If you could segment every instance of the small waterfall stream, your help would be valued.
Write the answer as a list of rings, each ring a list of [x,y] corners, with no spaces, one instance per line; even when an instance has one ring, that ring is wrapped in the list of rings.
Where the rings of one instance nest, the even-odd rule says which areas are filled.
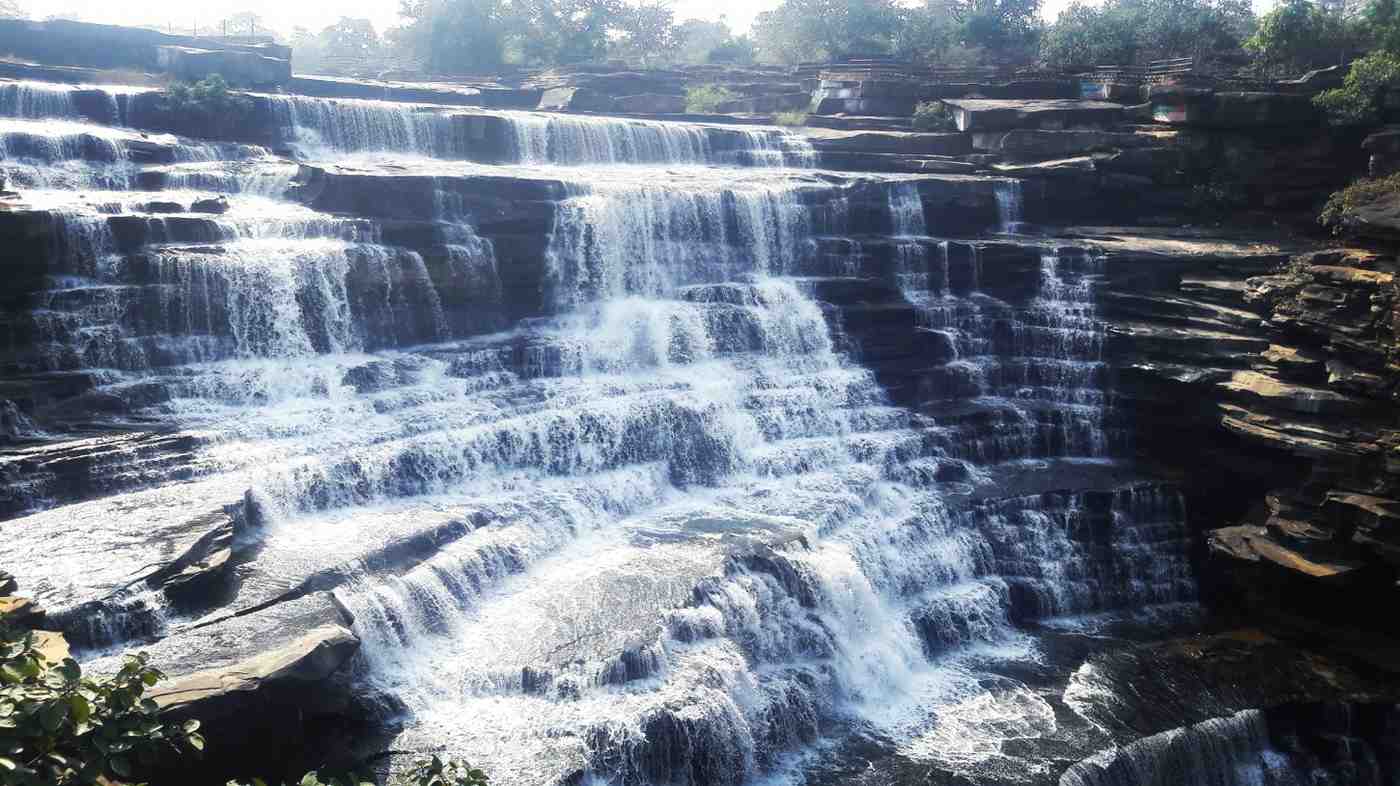
[[[275,604],[296,588],[329,589],[353,614],[363,646],[351,676],[364,695],[385,697],[400,749],[451,750],[490,770],[494,783],[744,784],[789,773],[851,733],[877,736],[887,752],[978,783],[990,783],[1011,742],[1056,734],[1056,711],[1037,689],[996,669],[1039,658],[1035,625],[1194,599],[1182,502],[1174,490],[1118,470],[1124,442],[1113,426],[1093,296],[1103,261],[1081,249],[1037,247],[1034,279],[1009,295],[984,243],[933,238],[918,179],[813,177],[811,146],[788,131],[535,113],[499,113],[519,162],[468,170],[528,184],[560,182],[539,232],[519,229],[441,184],[479,153],[455,109],[383,102],[270,97],[301,158],[374,169],[365,152],[431,159],[432,213],[397,222],[328,214],[294,201],[297,164],[260,147],[194,142],[79,122],[65,93],[4,85],[0,100],[0,162],[32,209],[59,217],[47,270],[3,363],[17,375],[89,374],[84,400],[122,426],[162,422],[183,440],[171,449],[130,448],[109,486],[62,498],[56,479],[35,473],[15,509],[20,528],[54,535],[6,542],[0,555],[73,630],[83,656],[98,663],[115,648],[156,638],[174,653],[191,618],[158,593],[126,589],[150,544],[185,537],[192,517],[236,509],[257,522],[257,558],[241,565],[235,611]],[[922,357],[917,406],[898,406],[859,351],[853,302],[874,302],[940,340],[948,358]],[[1004,233],[1020,222],[1020,186],[995,184]],[[878,276],[859,274],[886,247],[892,261]],[[397,165],[382,170],[411,181],[418,171]],[[843,302],[839,286],[868,287]]]

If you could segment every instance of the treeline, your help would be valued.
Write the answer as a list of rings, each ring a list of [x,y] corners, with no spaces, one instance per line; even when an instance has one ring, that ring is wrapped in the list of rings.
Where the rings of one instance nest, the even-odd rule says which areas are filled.
[[[921,63],[951,66],[998,64],[1073,70],[1107,64],[1132,65],[1170,57],[1191,57],[1265,75],[1291,74],[1344,62],[1360,53],[1390,47],[1399,0],[1337,0],[1325,6],[1312,0],[1286,0],[1263,17],[1255,17],[1249,0],[1075,0],[1051,22],[1041,19],[1041,0],[857,0],[788,0],[757,16],[751,31],[739,35],[723,21],[677,20],[668,0],[401,0],[402,25],[379,32],[366,20],[346,18],[319,31],[299,29],[282,38],[295,47],[299,71],[415,68],[438,73],[493,72],[508,66],[549,66],[620,59],[642,66],[706,63],[794,63],[826,60],[850,54],[886,54]],[[253,14],[241,14],[226,20],[225,29],[268,32]]]

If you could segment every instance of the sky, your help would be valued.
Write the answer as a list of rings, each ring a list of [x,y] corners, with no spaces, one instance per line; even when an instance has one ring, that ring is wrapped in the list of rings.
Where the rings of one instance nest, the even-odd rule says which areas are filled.
[[[17,0],[34,18],[43,18],[53,15],[69,15],[86,21],[119,24],[159,24],[163,27],[174,26],[174,32],[188,34],[194,26],[213,25],[219,20],[236,12],[248,10],[260,14],[275,29],[286,31],[298,26],[319,30],[345,16],[368,19],[381,31],[398,23],[399,0],[199,0],[117,0]],[[692,18],[715,20],[723,16],[736,32],[746,32],[756,14],[777,6],[780,0],[675,0],[673,6],[677,20]],[[1070,0],[1044,0],[1043,15],[1051,20]],[[1253,0],[1257,12],[1273,5],[1273,0]]]

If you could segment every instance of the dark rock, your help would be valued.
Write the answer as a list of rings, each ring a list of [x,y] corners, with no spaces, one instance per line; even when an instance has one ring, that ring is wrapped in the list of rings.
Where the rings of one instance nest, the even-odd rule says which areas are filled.
[[[216,197],[195,200],[191,205],[189,212],[215,214],[222,214],[227,212],[229,208],[229,202],[225,196],[220,195]]]
[[[621,112],[643,114],[672,114],[686,112],[686,102],[684,96],[652,93],[617,97],[614,101],[615,109]]]

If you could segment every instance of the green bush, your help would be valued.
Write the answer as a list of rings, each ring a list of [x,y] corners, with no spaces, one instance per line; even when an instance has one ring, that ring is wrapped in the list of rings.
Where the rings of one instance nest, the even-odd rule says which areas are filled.
[[[913,115],[913,127],[918,130],[925,131],[940,131],[957,130],[956,121],[950,109],[940,101],[925,101],[916,105]]]
[[[1384,52],[1374,52],[1354,62],[1345,79],[1343,87],[1325,91],[1314,97],[1314,103],[1325,111],[1334,123],[1346,125],[1371,123],[1380,121],[1381,102],[1387,89],[1400,87],[1400,57]]]
[[[1382,197],[1400,193],[1400,172],[1386,177],[1360,180],[1330,196],[1319,217],[1319,221],[1323,226],[1331,228],[1334,232],[1339,233],[1344,229],[1347,216],[1353,211]]]
[[[253,110],[253,101],[246,96],[230,91],[227,83],[221,75],[213,74],[197,82],[191,83],[178,82],[170,85],[161,97],[159,104],[166,127],[176,131],[212,136],[217,136],[228,131],[239,118]]]
[[[739,94],[720,85],[708,84],[689,88],[686,91],[686,111],[694,113],[712,113],[717,112],[720,104],[740,98]]]
[[[166,92],[167,107],[174,111],[186,111],[212,113],[248,109],[251,105],[251,100],[230,91],[227,81],[219,74],[212,74],[197,82],[191,83],[178,82],[169,86]]]
[[[798,111],[791,111],[787,112],[780,112],[774,115],[774,121],[777,125],[798,127],[805,126],[808,117],[807,113]]]
[[[179,755],[205,747],[196,720],[172,727],[161,722],[156,703],[142,694],[164,676],[148,664],[145,654],[128,656],[119,673],[107,678],[83,679],[79,664],[70,658],[53,664],[39,651],[35,634],[0,631],[0,782],[8,786],[82,786],[98,783],[100,778],[119,780],[129,778],[138,768],[151,765],[162,755]]]
[[[407,779],[401,782],[403,786],[488,786],[489,780],[485,773],[464,763],[453,760],[443,760],[435,755],[431,759],[418,762],[408,774]],[[354,776],[334,775],[312,772],[305,775],[296,783],[287,786],[376,786],[373,781]],[[251,786],[267,786],[266,782],[260,779],[253,779]],[[231,780],[226,786],[250,786]]]

